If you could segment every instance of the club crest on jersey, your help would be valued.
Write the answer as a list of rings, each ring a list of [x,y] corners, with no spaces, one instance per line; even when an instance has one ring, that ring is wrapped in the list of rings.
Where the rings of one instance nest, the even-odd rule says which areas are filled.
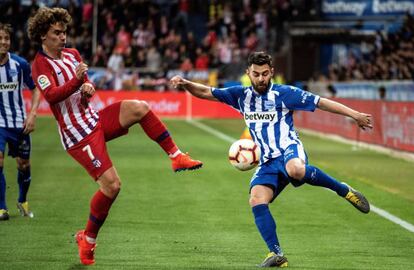
[[[264,107],[267,109],[270,109],[275,107],[275,105],[274,101],[270,100],[266,100],[264,103]]]
[[[45,89],[52,84],[50,82],[46,75],[40,75],[37,79],[38,84],[42,91],[43,90]]]
[[[277,116],[277,112],[244,112],[244,119],[247,124],[254,123],[269,123],[273,122],[273,123],[278,121]]]
[[[99,168],[102,166],[102,162],[101,164],[100,160],[96,159],[95,158],[92,162],[95,168]]]
[[[10,69],[9,72],[10,77],[14,77],[14,76],[18,75],[18,71],[14,69]]]

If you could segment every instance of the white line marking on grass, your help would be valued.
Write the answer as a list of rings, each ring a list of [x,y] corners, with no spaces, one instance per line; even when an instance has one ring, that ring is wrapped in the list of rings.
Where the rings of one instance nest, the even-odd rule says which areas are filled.
[[[397,217],[386,211],[371,204],[371,211],[384,218],[396,224],[413,233],[414,233],[414,225],[411,224]],[[188,122],[193,125],[219,138],[227,142],[231,143],[238,140],[225,134],[209,126],[194,120],[189,120]]]
[[[197,127],[223,140],[228,142],[232,143],[237,140],[211,127],[199,122],[193,120],[189,120],[188,122]]]
[[[414,233],[414,225],[411,224],[397,217],[386,211],[371,204],[371,210],[380,216],[394,223],[399,225],[409,231]]]

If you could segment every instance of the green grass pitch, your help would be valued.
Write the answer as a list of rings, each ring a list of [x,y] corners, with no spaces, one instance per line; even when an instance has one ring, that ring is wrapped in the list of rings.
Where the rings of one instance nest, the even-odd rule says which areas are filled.
[[[15,161],[9,158],[5,159],[5,172],[7,183],[7,200],[11,216],[9,221],[0,223],[0,269],[203,269],[256,269],[266,254],[266,247],[255,227],[248,201],[248,185],[253,171],[239,173],[227,162],[227,151],[230,144],[183,121],[170,120],[166,122],[178,145],[194,157],[204,161],[204,166],[200,171],[173,173],[168,159],[156,144],[147,139],[139,127],[132,128],[129,135],[109,143],[109,152],[122,180],[122,189],[99,236],[96,254],[97,265],[86,267],[79,264],[73,234],[84,227],[88,216],[89,200],[98,187],[82,168],[65,153],[60,143],[55,122],[52,118],[38,118],[37,131],[33,134],[32,179],[29,200],[36,217],[30,219],[19,217],[15,206],[17,191]],[[289,260],[289,269],[394,269],[414,269],[414,234],[374,213],[361,214],[343,199],[323,189],[305,185],[300,188],[288,187],[270,207],[277,222],[280,241]],[[309,136],[301,135],[311,163],[362,191],[373,204],[414,225],[414,167],[412,163],[366,150],[353,151],[351,146]],[[204,123],[236,139],[244,129],[241,120],[203,120]]]

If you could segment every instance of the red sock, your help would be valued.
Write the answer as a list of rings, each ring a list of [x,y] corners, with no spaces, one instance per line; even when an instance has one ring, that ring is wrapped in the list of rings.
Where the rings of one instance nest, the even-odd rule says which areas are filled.
[[[110,198],[105,195],[99,190],[98,190],[93,197],[90,204],[90,214],[89,219],[86,226],[85,233],[88,237],[96,238],[99,230],[105,221],[111,206],[116,197]]]
[[[174,154],[178,149],[177,145],[175,144],[166,127],[160,119],[150,110],[139,122],[147,136],[159,144],[164,151],[168,154]]]

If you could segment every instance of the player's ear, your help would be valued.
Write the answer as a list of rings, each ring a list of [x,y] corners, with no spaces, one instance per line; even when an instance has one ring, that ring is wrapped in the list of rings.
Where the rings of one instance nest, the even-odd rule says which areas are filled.
[[[245,71],[248,76],[249,74],[249,68],[246,68],[246,71]]]
[[[274,75],[274,68],[272,66],[271,71],[271,77],[275,76]]]

